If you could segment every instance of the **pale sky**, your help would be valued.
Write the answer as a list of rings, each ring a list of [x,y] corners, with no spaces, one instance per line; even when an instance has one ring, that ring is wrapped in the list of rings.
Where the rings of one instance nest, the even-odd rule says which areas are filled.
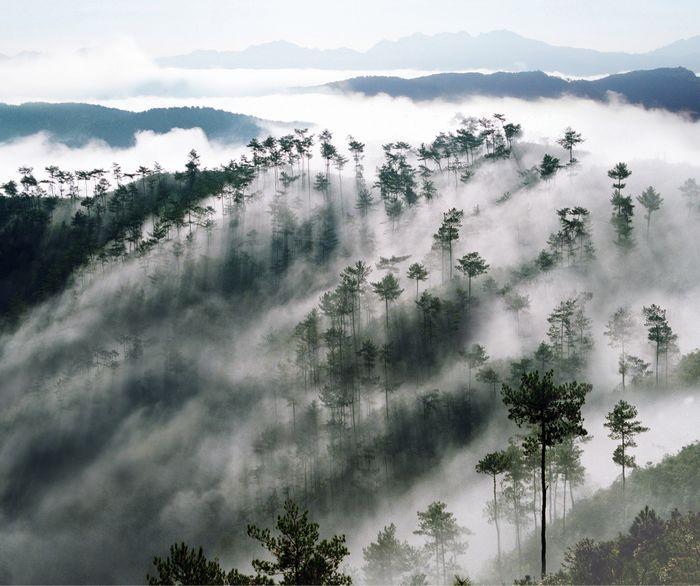
[[[384,38],[392,39],[418,32],[427,33],[466,31],[472,34],[505,28],[523,35],[556,44],[607,50],[645,51],[679,39],[700,34],[700,0],[299,0],[0,0],[0,52],[7,54],[30,50],[47,51],[100,45],[117,39],[132,38],[142,49],[154,55],[176,54],[198,49],[241,49],[251,44],[284,39],[308,46],[328,48],[342,46],[363,49]]]

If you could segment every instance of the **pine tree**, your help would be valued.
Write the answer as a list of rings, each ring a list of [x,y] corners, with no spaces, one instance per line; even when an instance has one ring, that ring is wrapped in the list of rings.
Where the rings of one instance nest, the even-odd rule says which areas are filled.
[[[652,214],[660,209],[664,200],[659,193],[651,185],[644,190],[640,196],[637,196],[637,201],[646,209],[645,217],[647,225],[647,238],[649,235],[651,218]]]
[[[621,249],[625,250],[631,248],[634,243],[632,235],[633,230],[632,221],[634,211],[634,205],[630,196],[625,196],[622,191],[626,185],[624,181],[632,174],[625,163],[621,162],[608,171],[608,177],[614,180],[613,189],[613,194],[611,200],[613,211],[611,222],[616,233],[616,243]]]
[[[620,442],[613,452],[613,462],[622,467],[622,480],[623,496],[625,492],[626,469],[636,467],[635,457],[629,454],[630,448],[636,447],[636,443],[633,437],[649,430],[649,428],[642,426],[640,421],[636,419],[638,413],[636,407],[621,399],[615,406],[612,411],[607,414],[604,426],[610,430],[609,437]]]
[[[486,454],[477,464],[475,469],[477,473],[484,474],[491,476],[493,484],[493,518],[497,534],[497,555],[499,575],[502,569],[501,560],[501,538],[499,522],[499,508],[497,496],[497,477],[507,471],[510,465],[509,458],[506,452],[502,451],[497,451]]]
[[[537,439],[540,451],[540,471],[542,506],[541,515],[541,577],[546,577],[546,508],[547,504],[546,451],[566,439],[588,435],[583,425],[582,409],[587,394],[591,391],[591,384],[573,382],[557,385],[553,383],[553,371],[549,371],[541,377],[538,372],[523,374],[518,389],[503,384],[503,400],[508,409],[508,417],[520,427],[525,426],[529,428]]]
[[[470,252],[459,259],[456,268],[468,278],[468,297],[471,301],[472,279],[487,272],[489,268],[489,266],[478,252]]]

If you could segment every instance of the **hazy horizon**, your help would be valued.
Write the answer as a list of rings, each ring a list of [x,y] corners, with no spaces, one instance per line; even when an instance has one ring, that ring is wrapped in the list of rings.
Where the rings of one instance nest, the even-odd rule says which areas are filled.
[[[430,35],[448,32],[467,32],[472,35],[499,30],[506,30],[554,45],[609,51],[644,52],[699,34],[700,6],[691,0],[681,0],[671,3],[654,0],[608,2],[597,0],[572,5],[541,0],[526,3],[515,0],[488,2],[484,0],[444,1],[437,5],[426,0],[412,0],[402,3],[400,11],[388,0],[360,0],[351,7],[314,0],[292,3],[281,0],[267,0],[263,13],[259,4],[250,0],[203,0],[195,4],[180,0],[122,1],[114,4],[84,0],[69,0],[58,3],[47,0],[29,0],[3,6],[4,17],[0,25],[0,53],[13,54],[25,51],[45,51],[50,48],[75,49],[98,46],[118,40],[130,39],[152,56],[162,56],[200,49],[239,50],[251,45],[284,39],[307,47],[367,49],[381,40],[392,40],[418,33]],[[33,26],[15,26],[29,21]],[[542,17],[546,10],[546,24]]]

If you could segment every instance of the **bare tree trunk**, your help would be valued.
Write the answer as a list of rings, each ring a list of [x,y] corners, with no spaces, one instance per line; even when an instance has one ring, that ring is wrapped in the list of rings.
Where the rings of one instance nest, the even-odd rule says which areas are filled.
[[[546,494],[547,490],[546,477],[546,445],[544,439],[544,431],[541,438],[542,445],[541,448],[541,458],[540,462],[541,482],[542,510],[541,511],[541,576],[543,580],[546,575]]]

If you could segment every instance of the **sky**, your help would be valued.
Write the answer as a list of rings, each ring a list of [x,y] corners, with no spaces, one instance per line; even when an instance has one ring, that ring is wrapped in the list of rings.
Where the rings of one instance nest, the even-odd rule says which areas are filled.
[[[156,56],[182,53],[197,49],[237,50],[256,43],[284,39],[308,46],[327,48],[342,46],[363,50],[382,39],[392,39],[418,32],[429,34],[464,31],[474,34],[503,29],[555,44],[605,50],[644,51],[700,33],[700,2],[694,0],[585,0],[357,0],[340,2],[335,0],[62,0],[0,0],[0,53],[13,54],[23,51],[46,51],[94,46],[127,38],[134,41],[147,52]]]

